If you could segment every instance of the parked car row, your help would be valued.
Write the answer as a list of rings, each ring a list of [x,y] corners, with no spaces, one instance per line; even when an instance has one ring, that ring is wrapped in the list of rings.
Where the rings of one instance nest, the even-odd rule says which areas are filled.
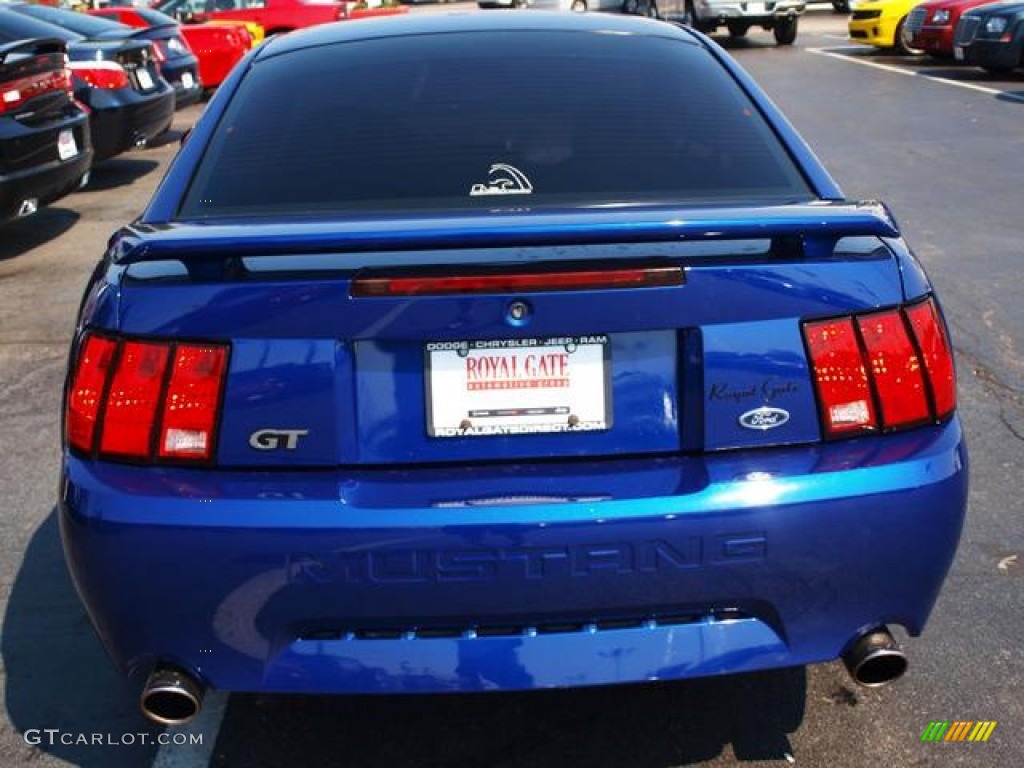
[[[165,17],[165,23],[140,28],[127,26],[112,19],[105,19],[72,11],[35,4],[22,3],[11,6],[14,11],[48,23],[53,24],[92,40],[144,40],[151,43],[151,54],[156,63],[158,72],[174,89],[176,108],[182,108],[198,101],[202,94],[202,84],[199,77],[198,60],[181,35],[180,26],[172,19]]]
[[[37,13],[57,10],[32,4],[0,4],[0,49],[2,53],[2,100],[0,136],[0,222],[34,213],[40,207],[71,192],[86,181],[91,166],[148,141],[165,132],[172,122],[175,105],[175,91],[162,76],[153,42],[126,34],[107,36],[99,29],[89,36],[38,18]]]
[[[993,2],[989,0],[932,0],[922,3],[918,0],[869,0],[858,4],[849,19],[849,33],[852,40],[887,49],[892,48],[908,55],[927,54],[937,58],[949,58],[981,67],[993,73],[1005,73],[1024,64],[1024,2]]]
[[[175,19],[160,11],[150,8],[123,6],[109,6],[104,8],[89,11],[90,16],[98,16],[132,27],[157,30],[174,29],[184,42],[184,47],[193,52],[198,60],[199,78],[205,89],[212,89],[219,85],[238,61],[256,44],[263,39],[263,29],[258,24],[238,22],[220,22],[179,24]]]
[[[92,166],[154,139],[169,129],[175,110],[197,102],[207,88],[216,87],[254,44],[254,35],[244,23],[197,24],[184,27],[172,18],[149,8],[111,8],[83,13],[37,4],[0,2],[0,224],[30,214],[85,184]]]

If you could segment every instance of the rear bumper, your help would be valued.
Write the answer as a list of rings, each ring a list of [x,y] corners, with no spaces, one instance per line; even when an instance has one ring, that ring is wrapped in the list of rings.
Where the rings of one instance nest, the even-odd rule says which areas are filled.
[[[0,223],[16,217],[24,200],[37,200],[40,206],[54,202],[77,189],[92,165],[93,152],[86,133],[81,130],[75,130],[79,146],[79,154],[67,161],[54,160],[29,168],[8,173],[0,172]]]
[[[130,149],[140,143],[152,140],[167,130],[172,123],[175,107],[174,90],[164,82],[154,93],[142,94],[128,88],[115,91],[100,92],[97,88],[91,91],[88,105],[91,109],[90,124],[95,155],[94,162],[100,162]]]
[[[165,63],[162,68],[162,75],[175,91],[175,109],[181,109],[198,102],[202,95],[204,84],[200,77],[198,61],[194,56],[176,58],[173,63]],[[189,84],[186,86],[186,78]]]
[[[294,473],[161,470],[106,465],[65,457],[60,500],[62,537],[74,580],[103,641],[121,669],[145,671],[157,661],[180,664],[214,687],[228,690],[354,693],[536,688],[704,676],[819,662],[836,658],[854,637],[877,624],[900,624],[914,636],[922,630],[955,553],[966,504],[966,453],[958,420],[944,426],[901,435],[820,446],[678,458],[468,468]]]

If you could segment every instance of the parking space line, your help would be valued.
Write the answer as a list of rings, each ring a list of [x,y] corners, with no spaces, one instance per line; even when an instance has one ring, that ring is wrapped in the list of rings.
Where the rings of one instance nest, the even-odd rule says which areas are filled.
[[[228,692],[208,691],[204,697],[203,706],[194,720],[186,726],[167,733],[192,735],[202,734],[202,744],[166,744],[159,747],[151,768],[207,768],[210,764],[216,742],[229,698]]]
[[[844,46],[829,48],[805,48],[808,52],[841,60],[897,74],[913,77],[921,77],[931,82],[939,83],[962,88],[1004,98],[1004,99],[1024,103],[1024,96],[1020,96],[997,89],[972,83],[966,83],[928,74],[927,72],[911,71],[890,65],[847,56],[840,52],[860,51],[864,48],[860,46]]]

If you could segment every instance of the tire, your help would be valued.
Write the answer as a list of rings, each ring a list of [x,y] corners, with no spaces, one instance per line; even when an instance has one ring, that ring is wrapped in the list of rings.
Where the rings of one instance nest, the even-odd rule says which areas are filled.
[[[745,37],[749,30],[749,25],[744,23],[738,23],[734,22],[727,25],[728,31],[731,38],[738,39]]]
[[[622,5],[621,10],[622,13],[628,15],[636,15],[639,10],[639,0],[625,0]]]
[[[906,17],[900,20],[895,31],[894,39],[896,51],[905,56],[918,56],[923,55],[924,51],[923,49],[914,48],[911,44],[911,38],[905,27]]]
[[[647,18],[658,19],[660,18],[656,0],[648,0],[644,9],[644,14]]]
[[[777,20],[773,30],[774,38],[778,46],[789,46],[793,44],[797,38],[798,26],[798,18],[794,16],[789,18],[781,19]]]
[[[587,11],[587,5],[586,0],[573,0],[573,1],[569,9],[573,12],[582,13]]]
[[[832,0],[832,4],[833,8],[836,13],[849,13],[850,9],[849,0]]]

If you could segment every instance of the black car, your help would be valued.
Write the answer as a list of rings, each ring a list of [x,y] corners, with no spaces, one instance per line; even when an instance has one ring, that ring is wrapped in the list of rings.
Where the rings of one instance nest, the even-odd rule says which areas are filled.
[[[66,42],[73,79],[74,97],[88,108],[95,163],[105,160],[133,147],[142,145],[169,129],[174,113],[174,90],[160,75],[151,42],[140,40],[91,41],[74,32],[14,11],[11,6],[3,5],[0,9],[0,45],[30,38],[58,39]]]
[[[971,9],[962,15],[955,32],[954,45],[954,56],[958,60],[979,66],[993,74],[1004,74],[1018,67],[1024,67],[1024,3],[999,3]]]
[[[193,104],[201,98],[203,90],[198,71],[198,60],[180,34],[180,25],[170,17],[147,28],[134,28],[112,20],[47,6],[23,3],[9,6],[12,10],[64,28],[93,40],[113,40],[130,39],[151,41],[161,74],[174,87],[176,109]]]
[[[87,114],[73,98],[72,83],[64,42],[56,39],[27,39],[0,45],[0,223],[32,214],[41,206],[54,201],[79,187],[87,178],[93,155]]]

